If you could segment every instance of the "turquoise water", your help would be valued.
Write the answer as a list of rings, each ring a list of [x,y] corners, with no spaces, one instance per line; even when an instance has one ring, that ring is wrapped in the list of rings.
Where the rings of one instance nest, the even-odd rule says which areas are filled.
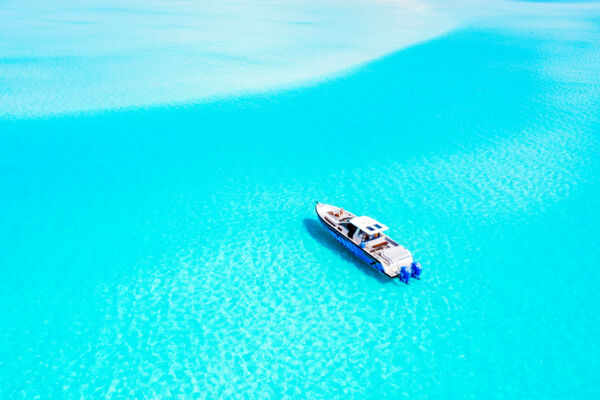
[[[205,104],[57,117],[4,120],[0,121],[0,398],[299,397],[397,399],[495,398],[576,399],[599,397],[596,378],[600,370],[599,223],[600,37],[596,20],[566,34],[466,28],[351,70],[342,76],[292,90],[237,97]],[[407,246],[424,266],[423,279],[408,286],[383,278],[347,254],[319,225],[312,210],[314,200],[340,205],[359,214],[371,215],[392,227],[391,236]]]

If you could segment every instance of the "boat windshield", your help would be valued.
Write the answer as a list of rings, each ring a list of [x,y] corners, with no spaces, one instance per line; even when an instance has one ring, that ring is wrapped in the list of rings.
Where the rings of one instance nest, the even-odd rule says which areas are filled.
[[[351,239],[353,237],[357,229],[357,227],[352,224],[345,224],[345,225],[348,230],[348,235]]]

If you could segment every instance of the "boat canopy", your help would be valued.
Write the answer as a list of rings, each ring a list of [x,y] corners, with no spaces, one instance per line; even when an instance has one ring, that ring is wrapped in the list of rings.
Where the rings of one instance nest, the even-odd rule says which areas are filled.
[[[349,222],[355,226],[362,231],[370,235],[379,233],[387,230],[388,227],[367,216],[362,216],[358,217],[352,218]]]

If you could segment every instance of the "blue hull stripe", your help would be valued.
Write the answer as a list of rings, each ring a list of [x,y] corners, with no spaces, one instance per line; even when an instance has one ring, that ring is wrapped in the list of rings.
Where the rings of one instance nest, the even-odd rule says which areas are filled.
[[[334,238],[351,252],[363,261],[378,271],[384,274],[389,277],[395,277],[389,275],[385,273],[383,269],[382,264],[349,239],[339,233],[320,217],[317,212],[317,215],[321,223],[327,228],[330,233]]]

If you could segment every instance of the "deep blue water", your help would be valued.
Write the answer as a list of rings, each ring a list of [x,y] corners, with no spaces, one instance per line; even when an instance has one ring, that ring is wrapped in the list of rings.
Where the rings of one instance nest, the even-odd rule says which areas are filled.
[[[600,397],[596,379],[600,370],[599,225],[600,41],[596,32],[560,38],[551,35],[467,29],[391,55],[331,80],[303,88],[192,106],[0,122],[0,398],[193,397],[267,397],[431,399],[481,398],[583,399]],[[312,207],[315,200],[340,205],[356,213],[373,216],[392,227],[390,235],[405,245],[424,266],[423,279],[406,286],[383,278],[347,254],[318,224]]]

